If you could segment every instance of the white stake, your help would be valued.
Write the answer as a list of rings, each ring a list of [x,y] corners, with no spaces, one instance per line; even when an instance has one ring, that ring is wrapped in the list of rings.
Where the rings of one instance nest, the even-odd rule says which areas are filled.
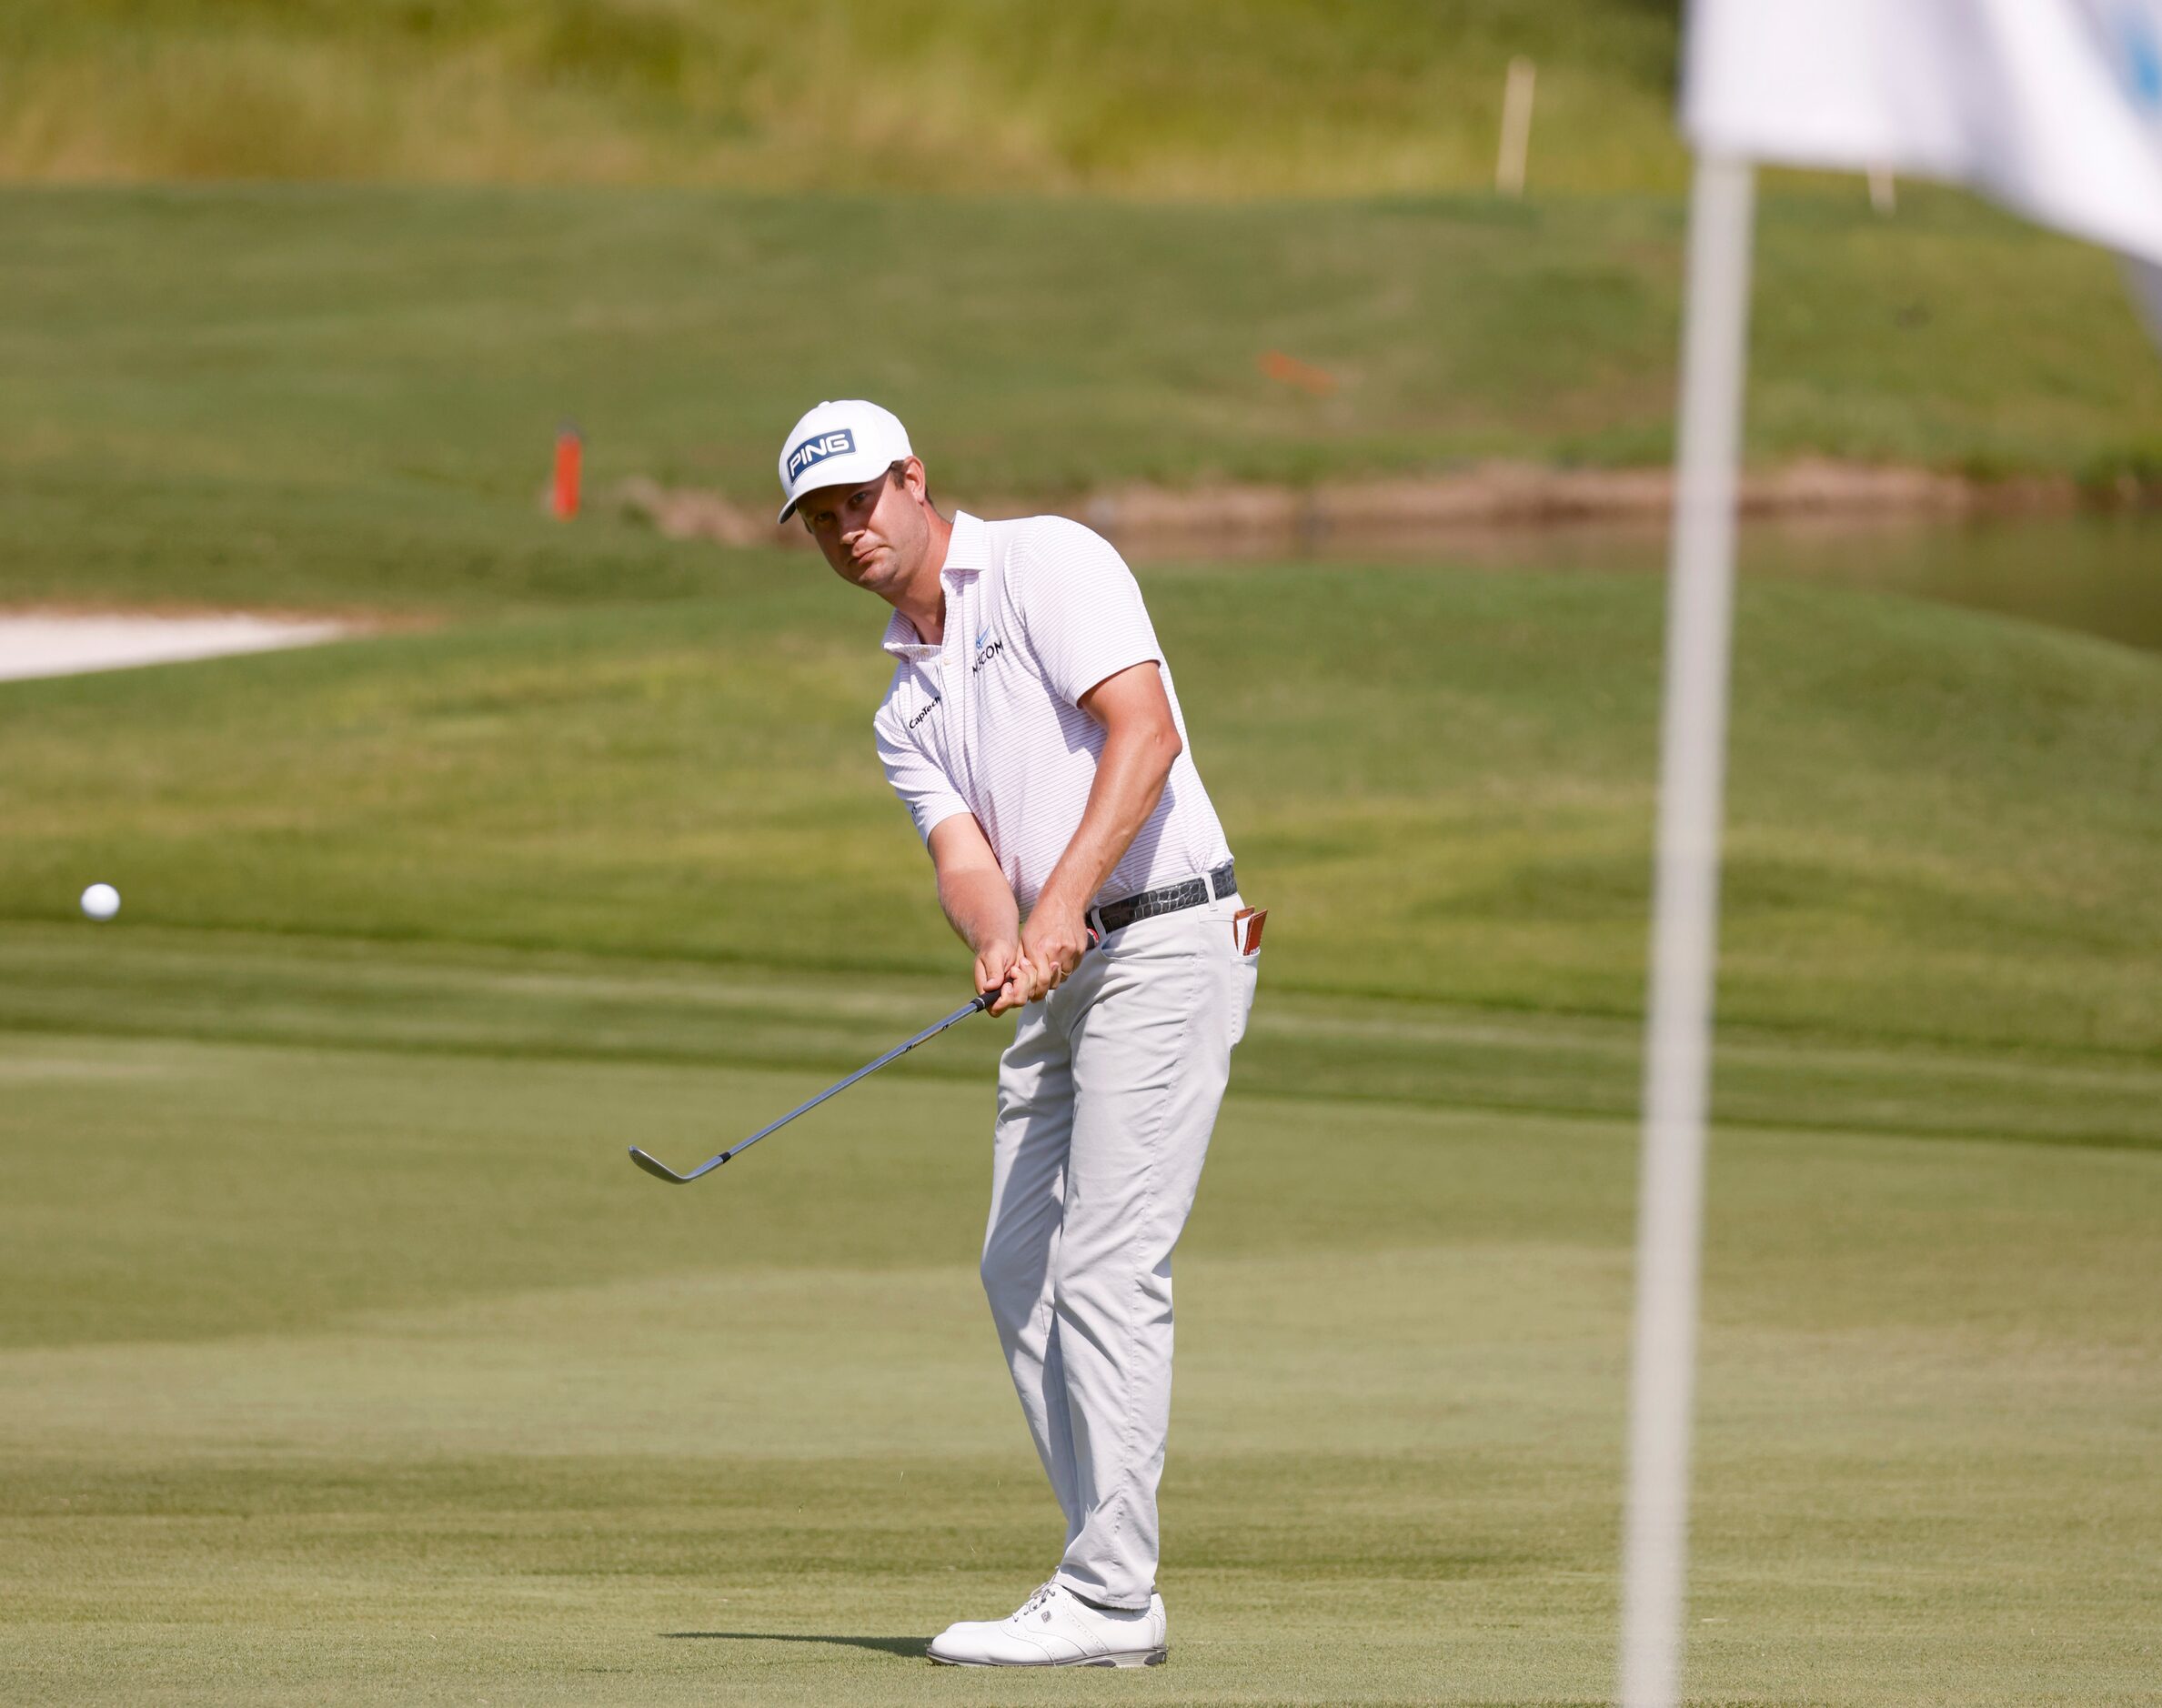
[[[1527,57],[1516,56],[1508,65],[1495,179],[1496,192],[1513,197],[1522,197],[1525,184],[1535,82],[1535,65]]]
[[[1755,176],[1747,161],[1704,156],[1696,163],[1691,216],[1674,530],[1669,592],[1644,1116],[1624,1567],[1620,1700],[1624,1708],[1671,1708],[1677,1696],[1684,1613],[1689,1470],[1715,953],[1733,575],[1735,497],[1746,336]]]
[[[1891,215],[1896,208],[1896,176],[1890,168],[1880,166],[1869,168],[1866,175],[1871,205],[1879,215]]]

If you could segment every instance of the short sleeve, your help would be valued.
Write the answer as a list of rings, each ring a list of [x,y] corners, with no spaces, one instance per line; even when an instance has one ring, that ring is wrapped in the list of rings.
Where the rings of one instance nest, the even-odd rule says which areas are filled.
[[[922,751],[906,732],[896,728],[893,720],[882,714],[873,721],[880,759],[890,785],[910,812],[921,839],[927,843],[932,829],[945,819],[970,811],[940,766]]]
[[[1021,576],[1008,582],[1030,644],[1051,688],[1071,705],[1113,674],[1142,662],[1163,659],[1136,579],[1113,546],[1080,524],[1062,521],[1029,543]]]

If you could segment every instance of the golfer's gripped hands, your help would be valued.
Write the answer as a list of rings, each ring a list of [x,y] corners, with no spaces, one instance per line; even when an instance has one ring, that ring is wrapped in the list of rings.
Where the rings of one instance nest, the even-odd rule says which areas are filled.
[[[1011,940],[989,943],[976,957],[974,973],[977,991],[999,993],[987,1010],[993,1015],[1009,1012],[1033,1000],[1033,990],[1026,962],[1018,945]]]
[[[1029,1000],[1035,1000],[1057,988],[1078,967],[1090,944],[1083,908],[1047,891],[1039,900],[1021,931],[1021,951],[1035,987]]]

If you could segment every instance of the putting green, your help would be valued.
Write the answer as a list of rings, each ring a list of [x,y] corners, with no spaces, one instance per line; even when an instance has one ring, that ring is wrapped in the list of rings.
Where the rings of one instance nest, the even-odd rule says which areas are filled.
[[[651,1063],[419,1055],[50,1034],[0,1041],[0,1130],[13,1185],[0,1223],[11,1348],[0,1355],[0,1586],[9,1701],[972,1702],[1061,1699],[1073,1684],[933,1673],[918,1656],[930,1630],[1018,1599],[1056,1552],[1059,1523],[1021,1431],[970,1273],[983,1191],[985,1087],[917,1079],[878,1083],[698,1190],[669,1191],[628,1166],[621,1134],[669,1135],[685,1152],[799,1094],[805,1076]],[[1634,1135],[1626,1122],[1235,1095],[1181,1265],[1182,1351],[1163,1571],[1178,1641],[1172,1667],[1125,1685],[1160,1702],[1591,1702],[1609,1688]],[[1721,1136],[1712,1202],[1691,1678],[1704,1701],[2151,1701],[2156,1321],[2151,1288],[2162,1174],[2152,1153],[1753,1130]]]

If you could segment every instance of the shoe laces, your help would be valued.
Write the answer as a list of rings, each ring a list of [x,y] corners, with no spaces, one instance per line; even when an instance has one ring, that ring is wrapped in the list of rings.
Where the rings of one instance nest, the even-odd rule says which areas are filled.
[[[1054,1577],[1034,1590],[1013,1617],[1017,1619],[1025,1618],[1047,1605],[1059,1587],[1057,1579]]]

